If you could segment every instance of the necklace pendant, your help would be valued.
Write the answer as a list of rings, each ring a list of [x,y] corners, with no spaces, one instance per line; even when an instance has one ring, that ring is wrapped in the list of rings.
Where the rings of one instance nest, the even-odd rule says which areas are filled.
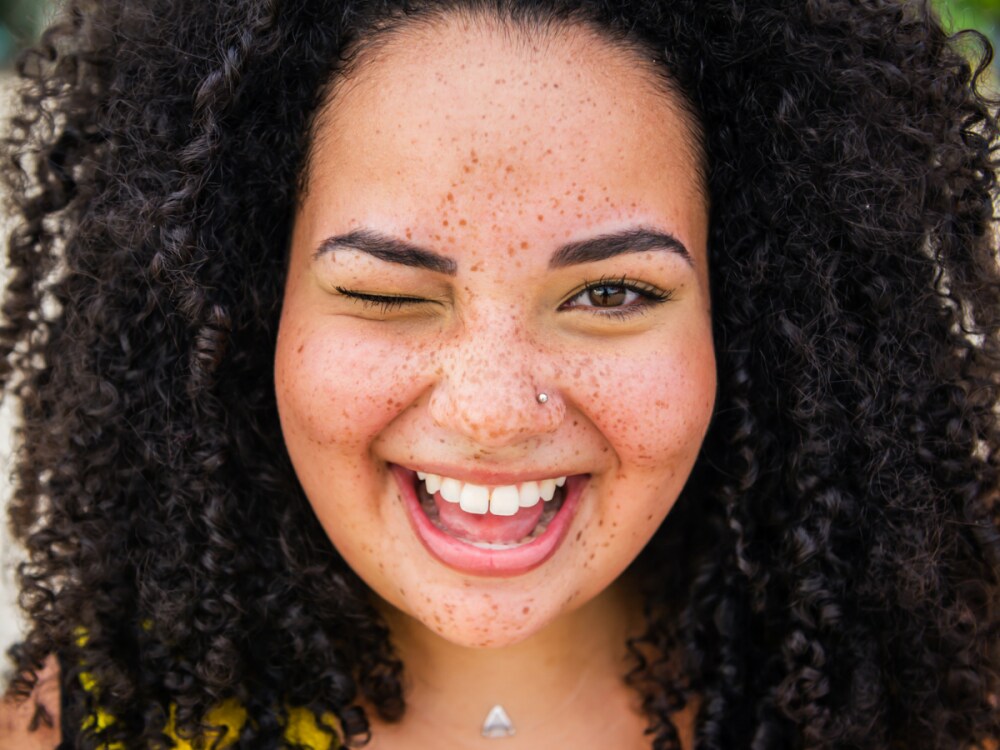
[[[490,738],[500,738],[513,736],[516,733],[514,727],[508,715],[502,706],[498,704],[491,708],[483,724],[481,732],[483,737]]]

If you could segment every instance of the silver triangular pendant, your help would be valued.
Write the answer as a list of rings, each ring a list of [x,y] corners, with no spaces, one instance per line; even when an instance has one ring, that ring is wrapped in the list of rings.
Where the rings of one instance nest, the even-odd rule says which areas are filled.
[[[482,736],[489,738],[496,738],[509,737],[515,735],[515,730],[509,717],[503,707],[499,704],[493,706],[490,710],[482,726]]]

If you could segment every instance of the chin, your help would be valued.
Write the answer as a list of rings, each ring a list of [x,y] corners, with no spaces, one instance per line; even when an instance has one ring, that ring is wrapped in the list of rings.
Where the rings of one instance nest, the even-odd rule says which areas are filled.
[[[486,598],[480,594],[470,594],[466,605],[442,612],[436,607],[427,613],[415,612],[411,616],[442,639],[457,646],[479,649],[488,649],[510,647],[530,638],[550,625],[561,613],[557,611],[544,611],[534,605],[521,604],[519,609],[505,614],[500,610],[504,605]]]

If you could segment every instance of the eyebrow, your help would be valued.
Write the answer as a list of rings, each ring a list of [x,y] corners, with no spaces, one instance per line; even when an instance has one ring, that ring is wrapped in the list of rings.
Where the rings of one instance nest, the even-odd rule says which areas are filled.
[[[352,249],[366,253],[381,260],[424,269],[453,276],[457,273],[457,264],[455,260],[409,243],[371,230],[356,230],[346,234],[330,237],[322,241],[314,254],[314,259],[337,249]]]
[[[560,268],[607,259],[621,254],[662,250],[678,254],[690,265],[694,265],[690,254],[682,242],[671,234],[644,228],[635,228],[564,245],[552,255],[549,261],[549,268]],[[457,264],[454,259],[372,230],[365,229],[330,237],[322,241],[314,254],[314,259],[340,248],[360,251],[382,260],[454,276],[457,272]]]
[[[692,257],[683,243],[671,234],[640,227],[617,233],[612,233],[565,245],[553,254],[549,262],[549,268],[557,268],[598,261],[626,253],[630,253],[663,250],[678,254],[690,265],[694,266]]]

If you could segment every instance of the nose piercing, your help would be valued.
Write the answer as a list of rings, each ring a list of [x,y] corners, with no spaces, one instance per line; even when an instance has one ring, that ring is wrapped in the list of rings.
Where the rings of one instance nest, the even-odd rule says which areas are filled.
[[[538,393],[536,399],[539,404],[543,404],[547,403],[549,396],[545,393]]]

